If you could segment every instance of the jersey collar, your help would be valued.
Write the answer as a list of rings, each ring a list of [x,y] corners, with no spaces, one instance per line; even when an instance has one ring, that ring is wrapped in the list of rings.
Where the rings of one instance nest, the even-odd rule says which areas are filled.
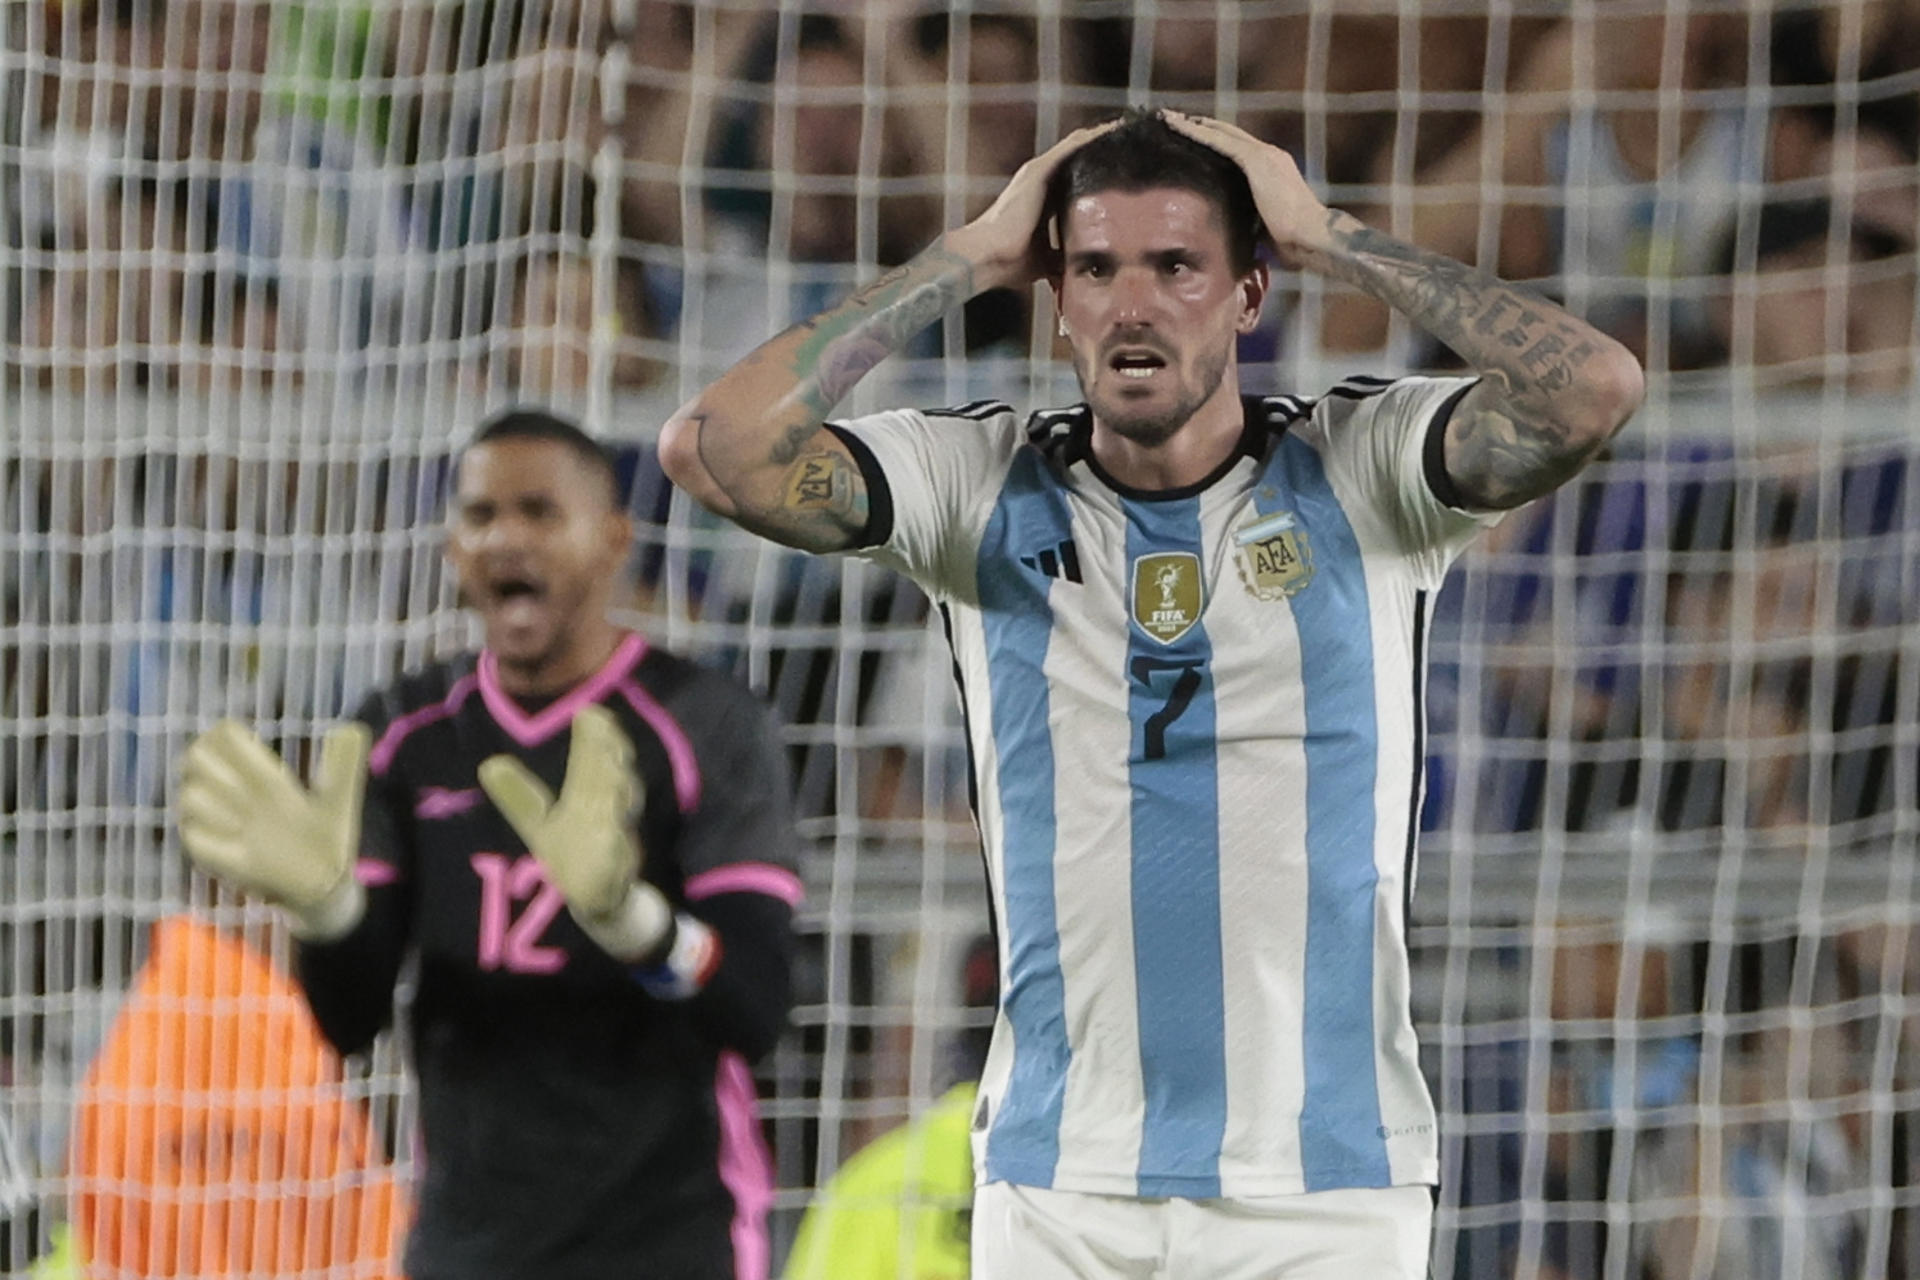
[[[1140,489],[1119,482],[1100,466],[1091,448],[1092,412],[1085,402],[1062,410],[1042,411],[1033,415],[1028,428],[1030,438],[1039,443],[1048,436],[1064,441],[1062,461],[1068,465],[1082,460],[1104,485],[1128,500],[1151,502],[1184,500],[1199,495],[1228,475],[1243,458],[1263,456],[1276,427],[1266,401],[1260,396],[1242,395],[1243,430],[1235,448],[1209,474],[1188,485],[1166,489]]]
[[[523,710],[500,684],[497,660],[491,651],[483,650],[476,666],[482,701],[496,723],[523,747],[534,747],[569,725],[578,709],[600,700],[618,684],[646,653],[649,644],[640,632],[629,633],[598,671],[534,714]]]

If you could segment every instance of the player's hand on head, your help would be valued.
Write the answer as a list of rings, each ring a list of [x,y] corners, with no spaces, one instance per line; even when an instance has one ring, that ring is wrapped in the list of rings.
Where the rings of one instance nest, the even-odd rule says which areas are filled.
[[[1017,287],[1030,283],[1046,274],[1049,246],[1045,214],[1050,181],[1061,164],[1078,149],[1120,123],[1117,119],[1075,130],[1020,167],[991,206],[964,227],[947,235],[946,247],[972,259],[976,265],[976,288]]]
[[[338,725],[325,734],[312,788],[308,788],[252,730],[234,720],[223,720],[191,743],[182,757],[178,802],[182,843],[191,860],[209,875],[285,908],[302,936],[322,941],[346,933],[359,921],[365,900],[352,871],[357,858],[370,736],[367,726],[355,723]]]
[[[633,959],[648,952],[666,935],[672,914],[660,892],[639,879],[644,855],[633,827],[644,800],[644,786],[635,771],[632,745],[609,710],[592,704],[574,715],[566,773],[557,798],[520,760],[506,754],[488,758],[479,768],[480,784],[567,900],[574,917],[597,943],[619,958]]]
[[[1167,110],[1161,115],[1173,129],[1214,149],[1235,162],[1247,176],[1257,210],[1277,250],[1289,265],[1300,265],[1300,254],[1322,249],[1330,242],[1328,224],[1330,210],[1304,179],[1293,156],[1283,148],[1268,143],[1238,126],[1212,118]]]

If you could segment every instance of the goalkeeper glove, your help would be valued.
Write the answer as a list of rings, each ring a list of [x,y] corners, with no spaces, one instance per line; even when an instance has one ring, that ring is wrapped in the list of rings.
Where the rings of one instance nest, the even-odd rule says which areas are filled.
[[[181,840],[191,860],[210,876],[281,906],[291,917],[296,935],[311,941],[331,941],[351,931],[364,913],[364,894],[353,873],[358,850],[370,733],[364,724],[342,724],[326,733],[311,791],[248,727],[225,719],[193,741],[184,754],[179,802]]]
[[[611,712],[596,704],[580,709],[573,721],[566,773],[558,799],[518,759],[503,754],[489,758],[478,769],[480,784],[560,890],[580,928],[609,955],[630,964],[659,949],[675,925],[671,907],[657,888],[639,878],[643,853],[632,831],[633,816],[644,799],[644,789],[633,769],[633,749]]]

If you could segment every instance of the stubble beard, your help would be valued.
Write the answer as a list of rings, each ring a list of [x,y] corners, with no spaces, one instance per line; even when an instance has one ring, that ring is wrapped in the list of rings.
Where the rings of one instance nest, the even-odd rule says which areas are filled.
[[[1171,439],[1217,391],[1223,380],[1230,352],[1224,348],[1203,357],[1197,368],[1193,394],[1180,397],[1166,409],[1158,412],[1131,409],[1122,398],[1105,405],[1093,394],[1094,378],[1089,375],[1098,371],[1085,368],[1076,369],[1083,391],[1100,425],[1131,443],[1146,448],[1157,448]]]

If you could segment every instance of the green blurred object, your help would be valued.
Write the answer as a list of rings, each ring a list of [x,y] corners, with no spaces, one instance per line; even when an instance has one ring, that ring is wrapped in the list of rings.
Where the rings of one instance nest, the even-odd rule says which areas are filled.
[[[904,1275],[920,1280],[966,1280],[970,1269],[970,1229],[973,1182],[970,1123],[978,1085],[968,1082],[954,1086],[915,1122],[885,1134],[852,1157],[818,1193],[805,1214],[785,1270],[785,1280],[893,1280]]]
[[[305,116],[344,136],[356,136],[364,109],[372,112],[366,141],[379,148],[386,145],[392,109],[389,95],[367,93],[360,82],[385,74],[376,59],[374,7],[360,4],[288,4],[275,7],[274,16],[279,25],[273,40],[265,76],[266,96],[290,116]]]
[[[86,1274],[82,1252],[68,1224],[60,1224],[50,1232],[51,1250],[33,1262],[26,1274],[31,1280],[85,1280]]]

